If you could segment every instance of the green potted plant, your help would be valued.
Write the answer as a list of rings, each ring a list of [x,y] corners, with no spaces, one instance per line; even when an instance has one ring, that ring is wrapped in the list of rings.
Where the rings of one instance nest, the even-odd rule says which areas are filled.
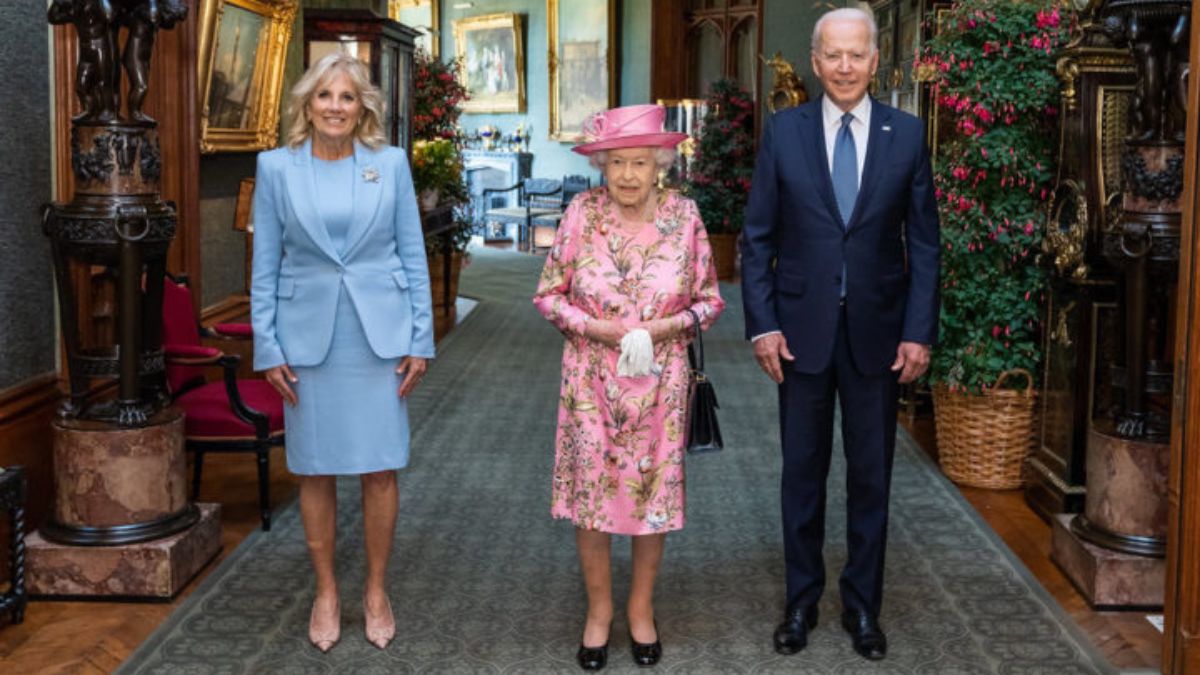
[[[710,240],[719,279],[726,280],[734,278],[737,251],[736,242],[743,225],[743,216],[749,193],[755,158],[752,132],[754,103],[733,79],[722,79],[712,85],[707,111],[695,147],[684,193],[696,203]]]
[[[942,303],[938,344],[931,363],[940,460],[947,475],[960,483],[999,488],[1020,487],[1023,459],[1035,440],[1034,393],[1042,356],[1040,339],[1044,278],[1039,259],[1047,201],[1055,175],[1059,86],[1055,73],[1055,52],[1068,36],[1067,23],[1054,0],[960,0],[939,17],[939,32],[925,45],[917,74],[932,83],[935,100],[946,122],[939,135],[934,179],[941,223]]]

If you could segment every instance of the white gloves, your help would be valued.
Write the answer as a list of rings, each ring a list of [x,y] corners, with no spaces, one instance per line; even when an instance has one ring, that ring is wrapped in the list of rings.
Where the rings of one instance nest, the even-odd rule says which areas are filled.
[[[627,333],[621,340],[621,352],[617,366],[617,375],[624,377],[637,377],[651,374],[654,365],[653,356],[653,343],[649,332],[644,329],[636,329]]]

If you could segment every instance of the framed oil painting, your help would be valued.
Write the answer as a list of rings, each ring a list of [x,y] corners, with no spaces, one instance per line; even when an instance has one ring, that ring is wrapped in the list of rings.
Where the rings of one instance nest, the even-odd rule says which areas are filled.
[[[455,45],[456,55],[462,59],[463,67],[460,76],[471,98],[463,103],[463,112],[478,113],[524,113],[526,108],[525,65],[521,15],[506,13],[466,18],[454,21]]]
[[[298,6],[297,0],[201,0],[198,70],[199,94],[201,105],[201,151],[207,153],[226,151],[254,151],[273,147],[276,143],[281,101],[285,54]]]
[[[389,0],[389,17],[422,33],[416,40],[416,46],[436,58],[440,56],[440,31],[439,0]]]
[[[549,137],[564,142],[578,142],[582,136],[582,125],[590,115],[616,105],[615,62],[612,45],[615,41],[615,0],[547,0],[549,64]]]

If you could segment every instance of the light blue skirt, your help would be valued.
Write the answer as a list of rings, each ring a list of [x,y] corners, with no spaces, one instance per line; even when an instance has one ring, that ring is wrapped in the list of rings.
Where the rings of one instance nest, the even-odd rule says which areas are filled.
[[[396,393],[403,378],[394,372],[400,359],[381,359],[372,351],[351,300],[343,287],[339,298],[331,347],[325,361],[314,367],[292,367],[298,381],[292,385],[299,401],[295,407],[285,404],[287,466],[292,473],[305,475],[336,475],[361,474],[406,467],[409,455],[409,431],[406,402]]]

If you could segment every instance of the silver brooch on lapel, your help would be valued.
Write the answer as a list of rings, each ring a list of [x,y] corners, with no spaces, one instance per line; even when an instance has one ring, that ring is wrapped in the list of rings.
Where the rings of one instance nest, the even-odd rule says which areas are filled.
[[[380,179],[380,173],[376,168],[372,167],[363,168],[362,176],[365,182],[372,183],[378,183]]]

